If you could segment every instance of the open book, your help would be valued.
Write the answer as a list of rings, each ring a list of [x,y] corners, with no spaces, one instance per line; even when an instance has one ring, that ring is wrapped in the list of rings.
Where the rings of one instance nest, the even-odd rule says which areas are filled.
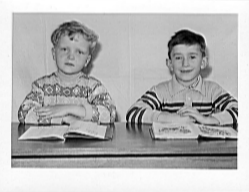
[[[19,138],[19,140],[62,140],[64,141],[68,138],[76,138],[93,139],[108,140],[112,138],[113,132],[113,128],[106,125],[98,125],[97,123],[80,121],[71,125],[60,125],[40,126],[38,125],[29,127]]]
[[[196,139],[199,137],[211,138],[215,138],[226,139],[226,138],[233,139],[237,139],[237,131],[232,128],[233,127],[212,126],[199,124],[191,123],[180,124],[174,123],[175,124],[169,123],[165,123],[153,122],[151,130],[151,135],[153,139]]]

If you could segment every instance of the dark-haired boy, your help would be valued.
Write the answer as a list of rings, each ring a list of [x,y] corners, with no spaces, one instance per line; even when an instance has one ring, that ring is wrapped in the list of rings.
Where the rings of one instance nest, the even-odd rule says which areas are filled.
[[[197,122],[202,124],[215,125],[232,125],[237,128],[238,108],[238,104],[236,99],[215,82],[203,80],[200,74],[201,70],[207,66],[206,45],[204,37],[189,30],[180,30],[174,34],[168,43],[168,56],[167,65],[172,73],[173,75],[172,79],[169,81],[162,82],[154,86],[149,90],[131,106],[126,115],[126,121],[134,123],[152,123],[153,121],[162,122]]]

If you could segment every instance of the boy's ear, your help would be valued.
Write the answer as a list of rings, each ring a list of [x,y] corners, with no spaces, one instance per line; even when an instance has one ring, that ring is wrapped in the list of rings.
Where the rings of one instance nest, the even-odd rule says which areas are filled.
[[[208,63],[208,58],[206,56],[202,58],[201,69],[203,69],[207,67]]]
[[[91,55],[89,55],[86,61],[85,66],[86,68],[90,62],[91,58]]]
[[[53,47],[51,51],[52,51],[53,60],[55,60],[55,48]]]
[[[170,71],[173,71],[173,67],[172,62],[170,59],[166,59],[166,64]]]
[[[92,48],[96,46],[97,42],[93,41],[95,42],[92,42],[91,46]]]
[[[91,51],[92,53],[95,49],[96,48],[97,42],[92,42],[90,46],[91,47]]]

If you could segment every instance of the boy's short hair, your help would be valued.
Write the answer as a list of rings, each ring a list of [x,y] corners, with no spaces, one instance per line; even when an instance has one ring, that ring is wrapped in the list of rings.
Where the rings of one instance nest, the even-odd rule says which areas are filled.
[[[94,32],[82,24],[76,21],[71,21],[69,22],[65,22],[60,25],[57,29],[55,29],[51,36],[51,40],[54,47],[56,47],[60,39],[63,35],[73,36],[76,34],[81,34],[87,41],[91,42],[90,50],[90,54],[92,54],[95,48],[97,43],[98,37]]]
[[[181,44],[189,45],[193,45],[197,44],[200,46],[200,50],[202,54],[203,57],[206,56],[206,45],[204,37],[202,35],[198,34],[186,29],[184,29],[177,32],[173,35],[168,43],[168,56],[170,60],[171,58],[170,54],[174,46]]]

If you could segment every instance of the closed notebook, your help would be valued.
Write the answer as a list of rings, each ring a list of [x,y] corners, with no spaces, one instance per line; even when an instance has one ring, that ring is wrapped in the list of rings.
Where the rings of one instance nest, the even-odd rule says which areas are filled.
[[[152,138],[155,139],[197,139],[200,137],[210,138],[229,139],[237,139],[237,131],[232,128],[233,127],[213,126],[206,125],[191,123],[179,123],[181,124],[175,123],[165,123],[153,122],[152,127],[150,130]]]
[[[100,125],[96,123],[80,121],[71,125],[62,125],[40,126],[32,126],[23,133],[19,138],[19,140],[61,140],[65,141],[68,138],[75,138],[90,139],[107,140],[112,139],[113,133],[113,127],[112,127],[108,125]]]

